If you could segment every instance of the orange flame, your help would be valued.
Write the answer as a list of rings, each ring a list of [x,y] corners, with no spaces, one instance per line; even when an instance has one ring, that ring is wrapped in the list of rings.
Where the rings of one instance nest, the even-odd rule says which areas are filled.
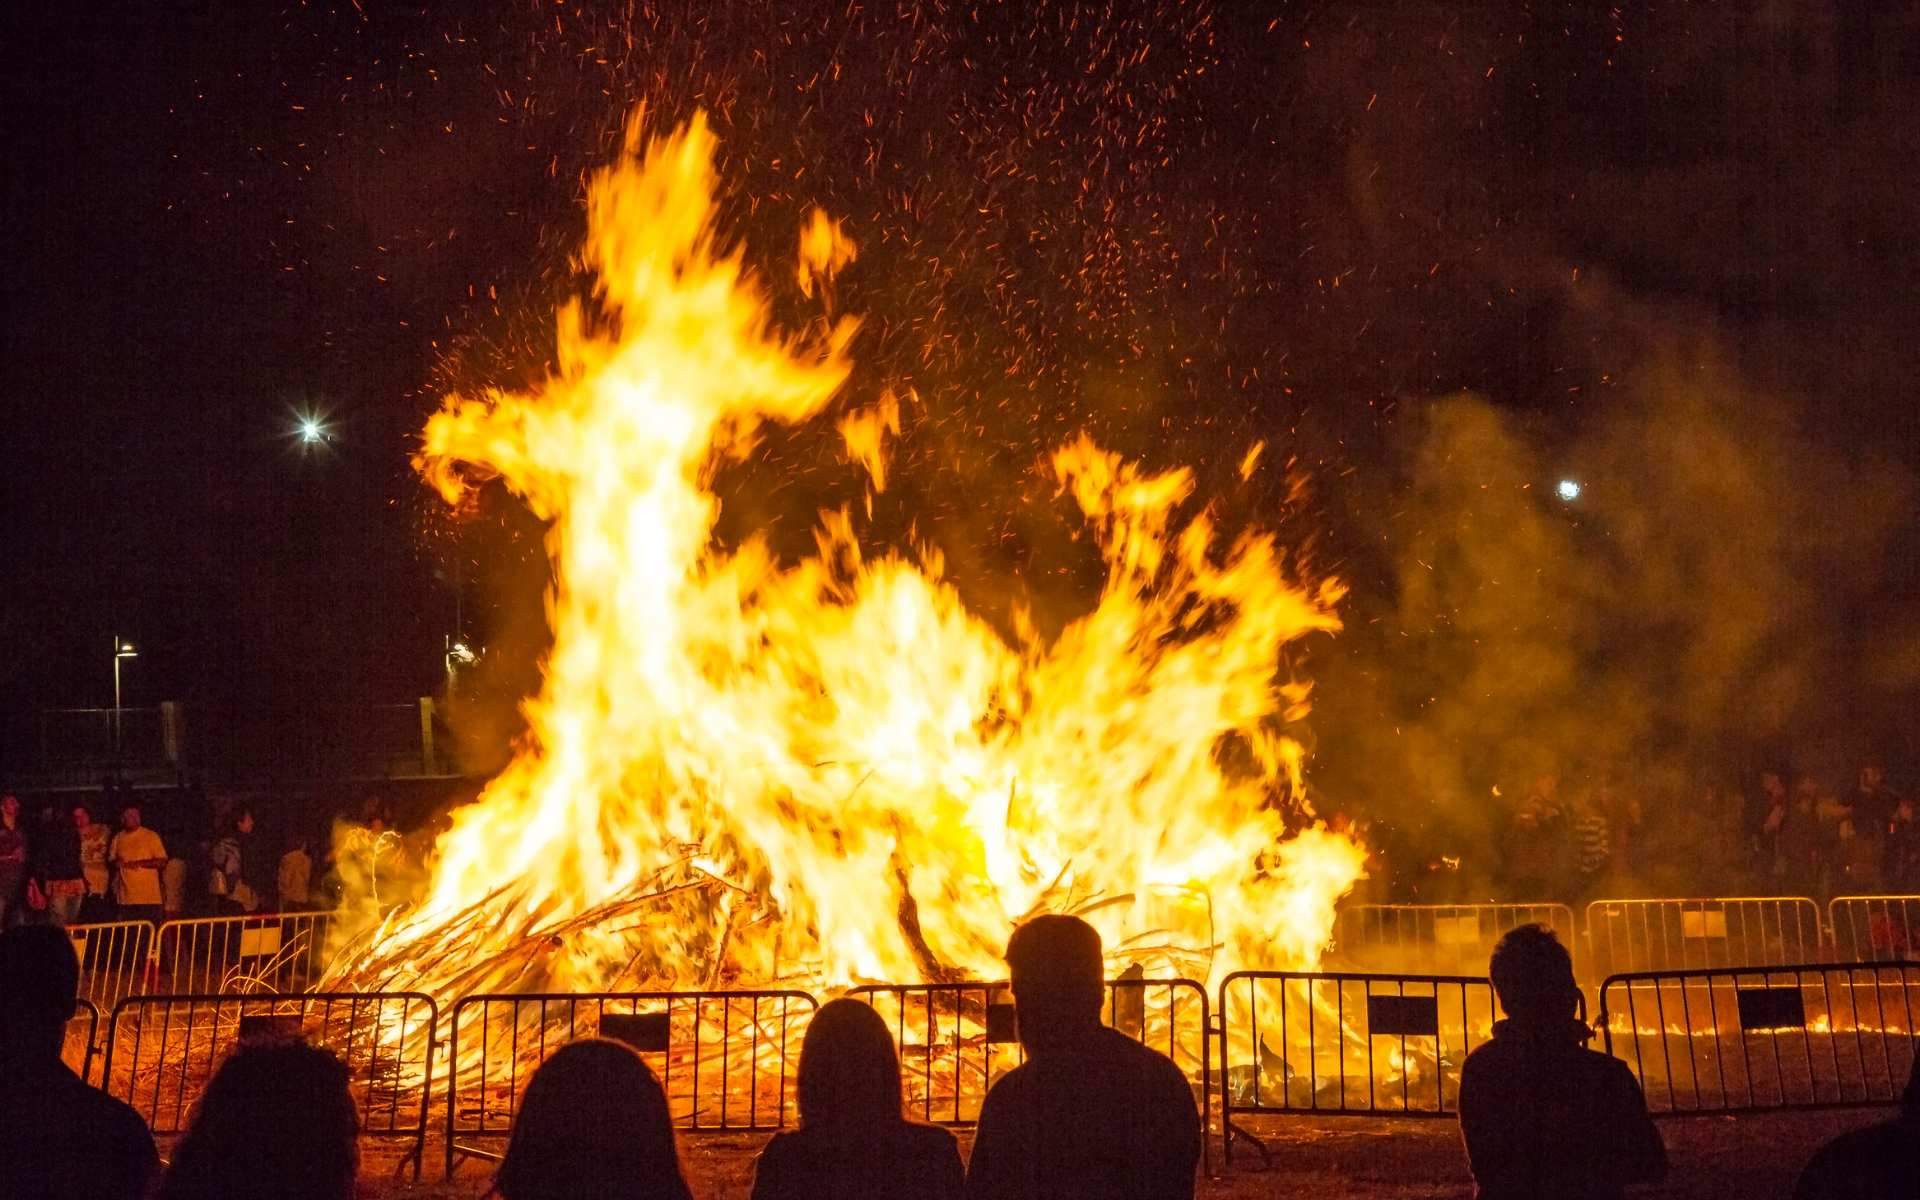
[[[1182,517],[1194,485],[1188,470],[1148,473],[1080,438],[1054,455],[1053,472],[1092,524],[1108,568],[1098,603],[1049,643],[1027,630],[1011,643],[965,607],[934,556],[865,558],[848,513],[822,514],[817,556],[784,566],[758,537],[729,552],[713,545],[715,465],[748,454],[759,421],[801,422],[822,410],[848,376],[853,319],[823,320],[799,335],[775,329],[761,283],[715,235],[714,139],[703,119],[644,147],[637,117],[623,157],[591,182],[587,247],[601,315],[572,304],[558,318],[559,371],[532,392],[449,398],[429,423],[416,465],[451,503],[482,477],[497,476],[550,524],[552,648],[519,755],[442,837],[425,902],[388,920],[375,941],[385,968],[430,988],[456,977],[427,959],[462,921],[461,957],[531,939],[551,948],[544,984],[579,987],[805,976],[826,983],[947,973],[994,976],[1012,922],[1039,908],[1094,911],[1116,949],[1142,955],[1167,946],[1245,966],[1313,963],[1331,930],[1334,904],[1362,872],[1362,850],[1316,823],[1290,835],[1286,809],[1309,821],[1301,786],[1302,748],[1279,727],[1305,710],[1307,686],[1277,678],[1282,645],[1308,632],[1337,630],[1338,583],[1292,584],[1272,538],[1249,533],[1222,549],[1208,512]],[[836,225],[818,213],[802,240],[801,282],[812,295],[853,252]],[[872,415],[843,423],[849,450],[884,487],[883,434],[899,427],[892,398]],[[614,922],[594,914],[656,889],[670,909]]]

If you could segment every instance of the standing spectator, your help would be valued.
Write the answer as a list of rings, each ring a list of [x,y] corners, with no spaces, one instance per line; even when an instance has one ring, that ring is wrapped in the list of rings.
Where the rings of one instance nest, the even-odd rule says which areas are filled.
[[[495,1178],[495,1192],[504,1200],[691,1200],[677,1154],[669,1107],[662,1087],[639,1055],[618,1042],[589,1038],[562,1046],[534,1072],[514,1118],[510,1138]]]
[[[50,833],[42,839],[38,863],[40,885],[46,898],[48,916],[51,923],[62,927],[77,923],[87,889],[83,873],[81,833],[70,817],[65,825],[56,821]]]
[[[903,1115],[900,1070],[893,1039],[881,1017],[866,1003],[842,997],[824,1005],[811,1021],[804,1037],[798,1073],[799,1130],[777,1134],[763,1149],[756,1166],[752,1200],[838,1200],[857,1197],[887,1197],[893,1200],[961,1200],[964,1171],[953,1135],[942,1128],[908,1121]]]
[[[112,831],[105,825],[95,821],[91,810],[86,805],[76,805],[70,814],[79,843],[82,872],[87,891],[83,901],[82,921],[107,920],[108,891],[110,880],[108,861],[108,847]]]
[[[1505,853],[1513,896],[1522,900],[1537,900],[1553,894],[1552,889],[1565,877],[1564,848],[1568,841],[1567,819],[1557,797],[1557,777],[1544,774],[1536,780],[1534,787],[1517,812],[1507,832]]]
[[[259,907],[259,895],[248,879],[248,859],[253,849],[252,838],[254,818],[250,809],[243,807],[235,813],[225,834],[213,843],[210,854],[211,865],[208,890],[220,915],[235,915],[253,912]]]
[[[345,1066],[332,1052],[295,1040],[243,1041],[220,1066],[195,1108],[188,1130],[175,1149],[158,1200],[353,1200],[358,1162],[358,1119]]]
[[[1609,773],[1603,777],[1591,805],[1606,822],[1608,833],[1610,861],[1606,870],[1618,880],[1638,876],[1641,871],[1641,848],[1639,834],[1644,821],[1643,809],[1637,790],[1622,785],[1616,775]]]
[[[166,849],[159,836],[142,825],[139,806],[129,805],[121,813],[122,829],[112,839],[109,849],[109,859],[117,873],[115,895],[121,919],[160,922],[164,914],[160,872],[167,863]]]
[[[1020,1040],[1029,1058],[992,1086],[982,1107],[966,1187],[967,1200],[1191,1200],[1202,1132],[1190,1084],[1171,1060],[1101,1022],[1105,993],[1101,939],[1089,924],[1069,915],[1042,915],[1016,928],[1007,950]]]
[[[1901,798],[1885,785],[1885,769],[1876,761],[1870,760],[1859,768],[1855,790],[1843,800],[1844,812],[1843,823],[1850,826],[1853,844],[1847,848],[1846,861],[1849,888],[1858,891],[1879,891],[1885,864],[1887,835]]]
[[[18,797],[10,793],[0,797],[0,931],[18,920],[25,900],[30,846]]]
[[[1745,817],[1751,873],[1756,880],[1769,880],[1774,874],[1779,855],[1778,832],[1784,821],[1790,798],[1783,775],[1779,770],[1765,770],[1760,775],[1758,788],[1747,804]]]
[[[127,1104],[83,1083],[60,1058],[67,1025],[75,1010],[80,964],[67,934],[45,926],[0,931],[0,1195],[38,1200],[140,1200],[159,1166],[152,1137],[136,1112]]]
[[[1623,1062],[1585,1047],[1593,1033],[1575,1015],[1581,994],[1573,974],[1571,957],[1550,930],[1527,924],[1507,933],[1493,951],[1488,972],[1507,1018],[1495,1024],[1492,1039],[1472,1051],[1462,1071],[1459,1095],[1460,1125],[1479,1200],[1619,1200],[1627,1183],[1659,1181],[1666,1174],[1667,1160],[1661,1137],[1648,1114],[1640,1087]]]
[[[1903,798],[1896,808],[1889,826],[1886,850],[1887,884],[1891,890],[1904,894],[1912,894],[1920,889],[1920,824],[1916,824],[1916,804],[1911,798]]]
[[[1598,882],[1613,863],[1613,848],[1610,822],[1595,802],[1584,802],[1577,807],[1571,829],[1575,847],[1578,879],[1574,886],[1581,897],[1591,897]]]
[[[306,837],[297,837],[293,844],[281,858],[278,867],[276,884],[280,911],[303,911],[312,908],[311,894],[312,858],[308,851]]]

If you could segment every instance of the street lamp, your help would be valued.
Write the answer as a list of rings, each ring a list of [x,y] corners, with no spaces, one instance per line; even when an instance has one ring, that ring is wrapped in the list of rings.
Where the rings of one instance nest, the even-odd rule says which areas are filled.
[[[117,757],[121,749],[121,717],[122,699],[121,676],[121,660],[138,656],[137,650],[132,643],[124,641],[116,635],[113,640],[114,650],[112,663],[114,684],[114,749]]]

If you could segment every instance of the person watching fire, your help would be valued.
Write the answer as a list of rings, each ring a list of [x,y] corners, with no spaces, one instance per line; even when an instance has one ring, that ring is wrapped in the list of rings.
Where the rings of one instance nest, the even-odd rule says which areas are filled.
[[[1044,914],[1016,928],[1007,950],[1019,1035],[1029,1059],[993,1085],[983,1105],[966,1184],[967,1200],[1191,1200],[1202,1132],[1191,1089],[1171,1060],[1103,1024],[1104,962],[1099,932],[1077,917]]]
[[[1618,1200],[1629,1183],[1659,1181],[1668,1170],[1664,1144],[1647,1111],[1640,1087],[1623,1062],[1585,1047],[1593,1033],[1575,1016],[1580,997],[1569,953],[1552,932],[1538,925],[1523,925],[1508,932],[1494,948],[1488,972],[1507,1019],[1495,1024],[1493,1039],[1473,1051],[1462,1070],[1459,1099],[1461,1129],[1479,1200]]]

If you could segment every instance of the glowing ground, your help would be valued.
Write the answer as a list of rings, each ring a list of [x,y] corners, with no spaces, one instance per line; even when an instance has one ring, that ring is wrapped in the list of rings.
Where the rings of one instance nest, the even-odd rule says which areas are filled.
[[[1299,1120],[1263,1127],[1275,1158],[1271,1169],[1261,1170],[1252,1154],[1219,1179],[1203,1180],[1197,1194],[1205,1200],[1249,1200],[1310,1195],[1319,1200],[1410,1200],[1416,1197],[1468,1200],[1472,1194],[1454,1123],[1444,1121],[1400,1124],[1329,1119]],[[1672,1122],[1662,1125],[1675,1169],[1663,1186],[1635,1191],[1633,1196],[1674,1200],[1717,1200],[1789,1194],[1797,1172],[1822,1142],[1838,1133],[1882,1118],[1890,1109],[1867,1112],[1788,1114]],[[743,1136],[684,1140],[683,1154],[695,1195],[702,1200],[747,1200],[751,1185],[753,1161],[762,1138]],[[454,1182],[425,1181],[417,1187],[386,1180],[394,1159],[391,1149],[377,1146],[367,1150],[365,1196],[477,1200],[487,1189],[479,1164],[469,1164]],[[427,1162],[436,1161],[431,1144]]]

